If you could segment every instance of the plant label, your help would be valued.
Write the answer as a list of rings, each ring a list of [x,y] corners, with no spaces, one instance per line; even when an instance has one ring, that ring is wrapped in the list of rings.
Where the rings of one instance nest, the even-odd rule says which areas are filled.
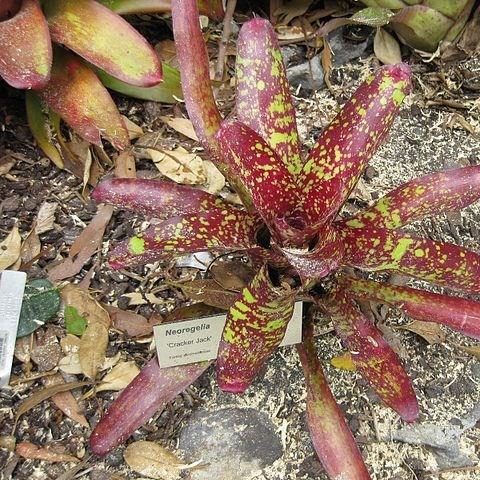
[[[8,386],[12,365],[17,331],[22,304],[26,280],[26,273],[6,270],[0,273],[0,387]]]
[[[198,318],[180,322],[163,323],[154,327],[154,335],[160,368],[190,364],[202,361],[215,359],[222,334],[226,321],[226,315],[220,315]],[[296,302],[292,318],[289,323],[283,340],[280,346],[285,346],[300,343],[302,339],[302,322],[303,302]]]

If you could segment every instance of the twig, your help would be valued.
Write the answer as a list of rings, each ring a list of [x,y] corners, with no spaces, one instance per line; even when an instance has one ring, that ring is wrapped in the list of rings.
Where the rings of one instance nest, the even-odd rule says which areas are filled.
[[[223,79],[225,62],[226,52],[231,32],[231,25],[233,17],[234,12],[236,7],[236,0],[228,0],[225,13],[223,25],[223,30],[221,39],[219,44],[219,48],[217,62],[215,72],[215,80],[219,81]]]

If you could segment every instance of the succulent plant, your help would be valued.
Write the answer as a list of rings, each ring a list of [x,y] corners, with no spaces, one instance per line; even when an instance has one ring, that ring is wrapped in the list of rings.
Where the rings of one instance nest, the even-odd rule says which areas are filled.
[[[387,8],[394,11],[395,15],[390,20],[390,26],[403,38],[406,43],[415,48],[429,52],[435,51],[441,41],[453,41],[459,35],[466,23],[476,0],[359,0],[369,7]]]
[[[422,238],[402,231],[402,227],[423,217],[465,207],[480,198],[480,165],[434,173],[406,183],[352,217],[343,218],[341,210],[370,159],[387,134],[403,100],[411,88],[411,71],[407,64],[382,67],[362,84],[318,139],[304,158],[298,138],[294,109],[276,36],[269,22],[258,17],[242,25],[237,45],[236,120],[222,120],[214,100],[210,84],[207,55],[193,0],[173,0],[173,21],[186,107],[201,143],[243,197],[245,208],[237,208],[208,193],[172,183],[141,179],[108,179],[101,182],[92,195],[97,201],[110,203],[164,220],[118,245],[111,251],[110,266],[121,268],[206,250],[218,253],[244,251],[257,270],[253,279],[237,296],[229,309],[216,363],[218,387],[228,392],[242,393],[249,387],[262,365],[280,344],[293,310],[295,299],[302,295],[331,319],[355,366],[381,399],[408,422],[415,421],[420,411],[414,389],[396,353],[383,338],[379,329],[360,310],[356,300],[373,300],[397,307],[416,319],[443,324],[474,338],[480,338],[480,303],[467,299],[381,282],[374,272],[395,272],[468,294],[480,294],[480,255],[457,245]],[[298,348],[307,384],[307,418],[315,450],[331,479],[361,480],[370,478],[346,421],[330,390],[315,348],[311,323],[306,322],[302,344]],[[207,368],[209,362],[161,369],[155,358],[115,401],[93,432],[89,443],[96,454],[106,454]]]
[[[102,83],[113,89],[129,95],[173,103],[181,94],[179,75],[175,69],[165,65],[165,78],[162,84],[162,65],[157,55],[145,39],[124,19],[103,5],[93,0],[10,0],[0,5],[0,76],[14,88],[29,89],[27,96],[27,111],[30,127],[39,145],[59,167],[63,166],[61,155],[50,142],[48,128],[43,112],[50,109],[57,114],[83,138],[94,144],[101,144],[101,135],[119,149],[125,148],[129,142],[128,132],[114,102]]]

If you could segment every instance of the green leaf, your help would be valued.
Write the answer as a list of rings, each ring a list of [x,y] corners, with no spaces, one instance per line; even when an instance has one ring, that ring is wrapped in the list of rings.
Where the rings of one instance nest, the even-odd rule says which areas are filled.
[[[144,100],[148,100],[165,103],[176,103],[183,98],[183,95],[180,82],[180,75],[178,70],[164,63],[163,66],[163,79],[160,83],[152,87],[140,87],[128,84],[110,75],[104,71],[98,68],[93,68],[98,77],[104,85],[108,88],[128,96]]]
[[[64,313],[66,329],[68,333],[79,336],[83,335],[85,331],[87,326],[87,322],[85,318],[80,315],[77,310],[74,306],[67,306]]]
[[[354,14],[351,18],[354,22],[372,27],[380,27],[389,23],[390,19],[396,14],[387,8],[369,7],[359,11]]]
[[[37,279],[27,283],[24,294],[17,334],[17,338],[28,335],[38,329],[54,316],[59,311],[61,300],[60,295],[57,290],[51,282],[45,279]]]

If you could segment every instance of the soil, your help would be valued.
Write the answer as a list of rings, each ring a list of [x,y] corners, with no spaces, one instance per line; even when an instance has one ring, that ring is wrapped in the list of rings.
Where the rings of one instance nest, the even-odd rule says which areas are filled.
[[[213,368],[128,440],[148,439],[175,448],[196,417],[224,409],[252,409],[264,415],[282,445],[281,457],[272,456],[268,466],[262,465],[248,475],[232,469],[221,478],[268,480],[327,480],[312,447],[305,421],[305,386],[295,348],[283,347],[274,355],[249,391],[243,396],[226,395],[217,388]],[[443,98],[436,62],[426,64],[413,54],[410,59],[415,75],[415,87],[394,124],[388,139],[372,160],[345,211],[351,213],[403,182],[422,174],[456,166],[480,164],[479,139],[457,124],[454,129],[447,126],[454,115],[460,115],[480,132],[479,97],[466,92],[476,103],[458,111],[441,105],[426,106],[428,100]],[[45,200],[58,202],[54,229],[40,236],[44,254],[27,272],[30,279],[44,277],[48,266],[67,255],[71,244],[96,212],[97,204],[82,195],[82,181],[66,171],[58,170],[35,146],[26,124],[22,94],[2,84],[0,112],[3,127],[0,157],[9,151],[17,160],[8,177],[0,177],[0,240],[17,223],[23,237],[29,232],[41,205]],[[343,410],[375,480],[472,480],[480,478],[480,470],[471,468],[479,463],[480,435],[478,427],[466,428],[458,439],[460,452],[470,463],[457,468],[442,465],[441,454],[430,445],[413,445],[391,440],[403,425],[395,413],[383,406],[358,375],[333,368],[329,360],[342,352],[342,347],[324,319],[319,319],[318,348],[335,395]],[[445,343],[430,345],[414,333],[394,328],[409,321],[397,312],[391,312],[385,320],[411,375],[421,406],[420,424],[444,427],[447,436],[453,427],[464,425],[480,404],[480,361],[460,349],[458,345],[473,345],[472,341],[448,330]],[[136,292],[144,294],[159,286],[167,276],[182,277],[186,271],[161,265],[153,282],[142,282],[146,270],[142,267],[119,273],[109,269],[105,260],[110,245],[132,233],[144,220],[129,212],[116,210],[107,228],[103,247],[71,282],[78,283],[93,265],[95,272],[90,287],[98,301],[132,309],[148,317],[154,312],[164,314],[186,301],[178,291],[165,287],[156,294],[163,302],[130,307],[124,294]],[[125,465],[122,446],[103,459],[90,457],[87,444],[89,431],[61,414],[50,401],[45,401],[22,416],[15,434],[16,440],[61,446],[66,452],[85,459],[77,475],[72,472],[64,478],[99,479],[140,478]],[[307,98],[295,97],[300,135],[309,146],[345,100],[377,62],[368,50],[363,57],[331,71],[332,91],[325,88]],[[456,242],[480,253],[480,207],[479,203],[460,213],[428,219],[413,226],[414,231],[435,239]],[[60,478],[72,465],[22,459],[0,447],[0,470],[15,480]],[[172,107],[114,96],[121,111],[146,131],[160,131],[158,116],[172,112]],[[16,409],[22,401],[43,386],[40,380],[0,390],[0,436],[11,434]],[[110,332],[108,357],[120,351],[124,358],[142,365],[152,356],[152,344],[130,341],[117,332]],[[90,425],[94,426],[117,393],[102,392],[81,401]],[[163,129],[164,140],[192,146],[173,130]],[[231,90],[221,91],[223,112],[228,114],[231,107]],[[194,454],[186,449],[179,454],[189,461],[201,460],[201,445]],[[472,59],[461,67],[480,74],[480,59]],[[25,375],[25,365],[16,359],[12,373],[18,379]],[[136,168],[158,173],[151,161],[139,160]],[[455,69],[444,71],[446,83],[455,81]],[[60,315],[52,324],[64,329],[64,320]],[[440,469],[446,470],[441,476],[431,473]],[[460,88],[453,97],[464,98]],[[186,475],[196,478],[194,471]]]

